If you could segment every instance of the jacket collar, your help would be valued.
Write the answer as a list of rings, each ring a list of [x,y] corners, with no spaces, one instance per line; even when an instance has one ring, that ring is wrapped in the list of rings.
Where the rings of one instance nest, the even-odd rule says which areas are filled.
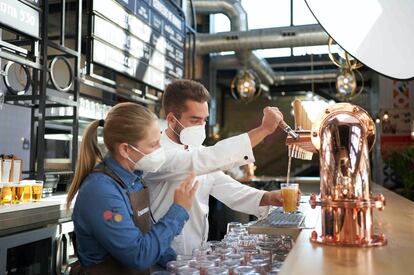
[[[186,146],[182,144],[177,143],[170,139],[166,132],[168,130],[164,130],[161,135],[161,140],[163,144],[168,146],[168,148],[180,149],[181,150],[186,150]]]
[[[140,179],[140,176],[144,173],[141,171],[136,171],[132,172],[127,170],[118,163],[115,159],[110,156],[110,154],[107,154],[104,158],[103,162],[97,166],[101,166],[104,165],[109,169],[116,175],[126,184],[128,188],[132,187],[136,181]]]

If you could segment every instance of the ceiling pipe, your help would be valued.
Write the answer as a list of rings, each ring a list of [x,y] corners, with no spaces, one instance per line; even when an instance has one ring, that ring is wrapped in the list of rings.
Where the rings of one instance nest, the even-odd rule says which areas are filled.
[[[251,30],[247,31],[235,31],[212,34],[200,34],[197,36],[196,49],[198,54],[203,54],[226,51],[237,51],[261,49],[308,46],[323,45],[327,45],[328,40],[328,36],[319,25],[306,25],[302,26],[284,27]]]
[[[212,68],[239,68],[248,67],[255,71],[264,84],[271,85],[283,81],[308,81],[308,77],[312,76],[319,80],[328,80],[334,78],[333,73],[326,74],[322,71],[317,74],[307,73],[301,75],[307,79],[303,80],[299,74],[294,77],[289,75],[285,79],[280,75],[275,73],[267,61],[252,51],[256,49],[294,47],[320,45],[325,45],[329,37],[319,24],[299,26],[273,28],[252,30],[248,30],[247,14],[238,0],[193,0],[193,2],[196,12],[200,14],[209,14],[222,13],[229,17],[231,24],[231,31],[227,32],[212,34],[197,34],[196,50],[198,54],[203,54],[226,51],[236,51],[236,55],[224,56],[218,56],[211,58]]]
[[[193,0],[194,8],[195,6],[196,13],[206,15],[221,13],[226,15],[230,20],[231,26],[231,30],[238,31],[248,31],[248,23],[247,14],[241,4],[239,0]]]
[[[282,83],[298,81],[308,81],[312,80],[325,81],[331,81],[336,79],[339,70],[334,69],[332,70],[314,70],[313,72],[309,71],[288,72],[280,73],[272,71],[274,83],[277,85]],[[216,56],[210,59],[210,64],[213,68],[228,69],[236,69],[242,67],[237,56],[233,55],[228,55],[224,56]]]
[[[247,14],[239,1],[235,0],[193,0],[193,4],[197,13],[202,14],[210,14],[223,13],[230,19],[231,25],[231,30],[236,32],[247,31],[248,29]],[[250,68],[256,72],[259,77],[266,85],[274,85],[273,72],[267,61],[261,58],[251,51],[243,49],[236,51],[236,55],[239,59],[239,62],[248,68]],[[197,50],[197,43],[203,43],[200,41],[196,41],[196,48],[197,54],[201,54]],[[197,34],[197,36],[201,36],[204,34]]]

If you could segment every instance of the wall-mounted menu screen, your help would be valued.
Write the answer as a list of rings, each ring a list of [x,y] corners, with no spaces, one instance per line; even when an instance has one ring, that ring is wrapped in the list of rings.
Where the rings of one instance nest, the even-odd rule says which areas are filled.
[[[158,89],[162,90],[172,79],[184,77],[184,42],[185,34],[184,19],[180,10],[167,0],[94,0],[93,4],[92,33],[92,50],[91,61],[132,77]]]
[[[10,29],[26,34],[33,37],[39,38],[39,11],[21,1],[17,0],[0,0],[0,26],[2,25],[6,26]],[[29,2],[33,4],[39,4],[34,0]]]
[[[40,6],[40,1],[42,0],[20,0],[24,2],[25,1],[38,7]]]

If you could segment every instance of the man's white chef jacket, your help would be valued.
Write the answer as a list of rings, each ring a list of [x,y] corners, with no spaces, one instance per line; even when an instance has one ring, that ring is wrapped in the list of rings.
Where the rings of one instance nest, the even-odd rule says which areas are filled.
[[[166,151],[167,161],[157,173],[144,173],[144,179],[149,188],[150,194],[151,210],[156,221],[163,217],[173,202],[174,191],[184,178],[188,177],[189,171],[194,170],[197,174],[196,180],[200,182],[193,205],[189,213],[190,218],[184,227],[181,234],[174,239],[172,246],[177,254],[191,255],[193,249],[198,247],[202,242],[207,240],[209,224],[208,225],[209,197],[211,195],[232,209],[238,211],[260,217],[267,215],[269,207],[258,207],[265,191],[259,190],[242,184],[220,171],[254,162],[254,158],[250,140],[247,133],[220,141],[213,146],[194,149],[188,148],[171,140],[164,132],[161,136],[161,145]],[[176,153],[188,151],[188,158]]]

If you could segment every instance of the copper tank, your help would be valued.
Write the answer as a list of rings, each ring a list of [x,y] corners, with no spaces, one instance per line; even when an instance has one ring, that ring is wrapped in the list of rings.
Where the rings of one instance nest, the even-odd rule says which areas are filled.
[[[337,103],[326,108],[318,120],[312,123],[311,129],[301,129],[300,125],[296,124],[299,138],[295,139],[288,137],[286,142],[289,147],[290,156],[309,159],[309,155],[315,152],[319,152],[320,166],[320,200],[315,194],[311,195],[310,203],[313,209],[317,206],[321,206],[321,232],[314,231],[309,239],[313,242],[331,245],[356,246],[361,247],[386,245],[386,240],[383,234],[374,235],[373,220],[373,208],[383,209],[386,201],[382,195],[372,196],[370,173],[370,166],[369,153],[375,141],[375,124],[367,112],[358,106],[347,103]],[[296,113],[297,109],[295,107],[295,121],[297,118]]]

